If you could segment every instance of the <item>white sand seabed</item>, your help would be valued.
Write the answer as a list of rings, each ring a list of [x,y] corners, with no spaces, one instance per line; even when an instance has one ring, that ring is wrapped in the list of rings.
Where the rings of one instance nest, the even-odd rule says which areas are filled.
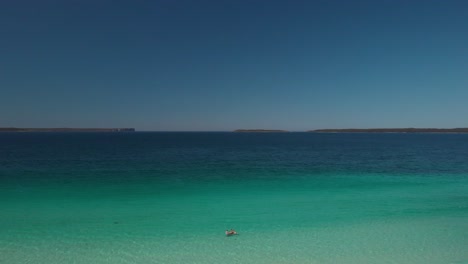
[[[85,236],[64,236],[59,239],[34,237],[29,239],[4,240],[0,242],[0,263],[47,263],[51,264],[66,263],[117,263],[286,263],[348,263],[397,263],[420,264],[452,263],[457,264],[468,263],[468,220],[461,218],[444,218],[431,219],[408,219],[408,221],[359,223],[345,226],[327,226],[309,229],[297,228],[270,231],[262,230],[238,230],[240,235],[232,237],[224,237],[223,230],[202,236],[168,237],[140,237],[129,234],[121,234],[113,238],[94,240]]]

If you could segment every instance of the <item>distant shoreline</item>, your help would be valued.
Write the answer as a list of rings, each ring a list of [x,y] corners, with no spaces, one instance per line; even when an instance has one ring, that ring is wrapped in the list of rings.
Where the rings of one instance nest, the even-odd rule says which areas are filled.
[[[441,128],[373,128],[369,129],[320,129],[304,131],[292,131],[276,129],[239,129],[231,131],[139,131],[142,132],[166,132],[183,133],[192,132],[196,133],[205,132],[244,133],[468,133],[468,128],[447,128],[449,129]],[[19,133],[28,132],[137,132],[135,128],[27,128],[5,127],[0,127],[0,132],[15,132]]]
[[[313,130],[307,131],[314,133],[468,133],[468,128],[453,128],[449,129],[433,128],[377,128],[373,129],[323,129]]]
[[[135,128],[21,128],[10,127],[6,128],[0,128],[0,132],[135,132]]]

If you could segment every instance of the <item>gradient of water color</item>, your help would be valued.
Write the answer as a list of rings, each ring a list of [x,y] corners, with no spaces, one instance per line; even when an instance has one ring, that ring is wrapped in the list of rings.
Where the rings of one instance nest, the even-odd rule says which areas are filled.
[[[301,133],[267,134],[213,133],[5,133],[0,135],[0,263],[288,263],[468,263],[468,134],[321,134]],[[239,232],[239,236],[225,237],[223,231],[232,227]]]

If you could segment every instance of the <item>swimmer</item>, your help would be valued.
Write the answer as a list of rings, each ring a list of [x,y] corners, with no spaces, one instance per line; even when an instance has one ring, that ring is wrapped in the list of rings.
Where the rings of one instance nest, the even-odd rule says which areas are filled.
[[[235,230],[231,229],[230,231],[226,230],[225,232],[226,236],[236,235],[237,233]]]

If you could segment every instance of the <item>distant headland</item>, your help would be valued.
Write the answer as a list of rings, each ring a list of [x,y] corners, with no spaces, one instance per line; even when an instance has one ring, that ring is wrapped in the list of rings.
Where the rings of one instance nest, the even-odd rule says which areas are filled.
[[[0,128],[0,132],[135,132],[135,128],[23,128],[8,127],[4,128]]]
[[[448,129],[434,128],[375,128],[371,129],[325,129],[311,130],[307,132],[322,133],[468,133],[468,128],[452,128]]]
[[[234,132],[248,132],[252,133],[253,132],[258,133],[256,132],[267,133],[273,133],[284,132],[288,132],[290,131],[282,130],[277,130],[261,129],[236,129],[238,130],[234,130]]]

